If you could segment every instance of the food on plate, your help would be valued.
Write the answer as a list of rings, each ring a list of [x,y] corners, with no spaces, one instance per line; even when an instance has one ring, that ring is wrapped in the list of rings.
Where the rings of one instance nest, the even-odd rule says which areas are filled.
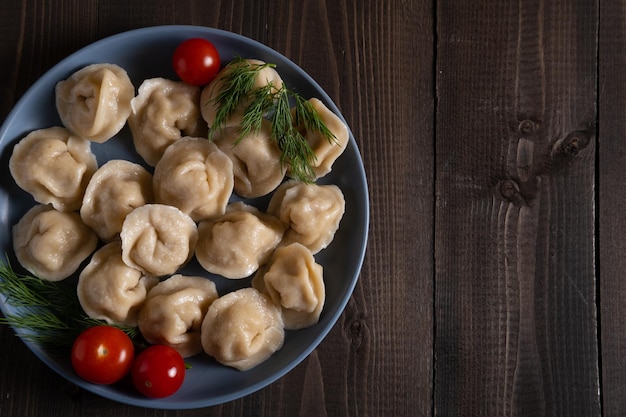
[[[127,215],[120,234],[123,260],[127,265],[142,271],[145,275],[162,276],[173,274],[190,260],[193,255],[198,236],[196,223],[188,216],[175,207],[161,204],[148,204],[137,208]]]
[[[190,38],[178,45],[174,52],[172,59],[172,66],[179,77],[185,82],[191,85],[200,86],[207,84],[214,79],[220,69],[221,63],[220,57],[218,52],[214,45],[208,40],[201,38]]]
[[[132,367],[135,349],[133,343],[128,335],[116,327],[105,325],[99,325],[88,328],[79,334],[72,345],[71,360],[73,368],[80,377],[95,384],[106,385],[116,383],[126,376]]]
[[[156,202],[176,207],[196,221],[218,216],[223,214],[233,191],[234,182],[233,173],[233,165],[230,159],[213,143],[204,138],[185,137],[177,141],[168,147],[154,170],[153,183]]]
[[[121,231],[123,222],[129,213],[136,208],[153,202],[152,175],[141,165],[125,160],[114,159],[105,163],[95,172],[87,186],[80,210],[80,215],[84,222],[94,230],[103,241],[110,241],[118,236]]]
[[[270,200],[267,212],[279,218],[286,229],[281,245],[287,245],[294,242],[300,242],[315,254],[327,247],[333,239],[345,211],[345,201],[342,191],[335,185],[318,185],[291,180],[284,183],[277,189]]]
[[[138,326],[142,335],[148,343],[168,345],[175,349],[184,357],[189,357],[202,352],[200,333],[202,322],[210,305],[218,296],[215,284],[209,278],[177,274],[162,281],[150,290],[138,316]]]
[[[272,301],[282,309],[285,330],[296,330],[312,326],[318,322],[325,300],[325,286],[323,278],[323,267],[317,263],[309,249],[298,243],[293,243],[276,249],[268,263],[256,273],[252,281],[252,286],[261,292],[269,295]]]
[[[216,145],[232,160],[234,177],[234,192],[243,197],[248,198],[260,197],[268,194],[279,186],[285,175],[285,170],[281,163],[281,153],[276,142],[271,139],[271,126],[267,120],[263,120],[259,131],[250,133],[242,137],[237,127],[226,128],[217,133],[213,140]]]
[[[150,166],[154,167],[160,159],[168,146],[182,137],[187,136],[207,137],[207,127],[201,118],[199,101],[200,93],[200,88],[178,81],[158,77],[145,80],[139,87],[137,96],[132,99],[131,104],[132,110],[128,119],[128,123],[132,136],[134,146],[137,152]]]
[[[131,371],[131,377],[135,388],[144,395],[150,398],[163,398],[171,395],[178,391],[182,385],[184,381],[186,370],[185,363],[182,357],[176,350],[169,346],[165,345],[152,345],[140,352],[134,360]]]
[[[209,125],[209,139],[213,139],[229,128],[234,129],[236,137],[234,144],[241,142],[243,138],[261,130],[265,121],[269,122],[271,140],[279,147],[281,167],[288,168],[287,174],[292,178],[311,183],[330,172],[333,162],[344,152],[348,139],[348,127],[318,99],[314,98],[307,100],[298,93],[287,88],[275,69],[275,65],[255,60],[249,60],[237,57],[223,69],[211,83],[203,89],[201,97],[202,115]]]
[[[292,109],[296,126],[308,144],[315,156],[312,160],[312,168],[316,178],[323,177],[332,170],[332,166],[335,161],[344,151],[347,145],[349,138],[348,128],[335,113],[326,107],[322,101],[316,98],[311,98],[307,102],[310,107],[324,124],[333,137],[330,141],[328,135],[323,133],[326,130],[320,129],[318,125],[314,128],[307,123],[305,119],[300,116],[296,107]],[[288,174],[291,175],[291,168]]]
[[[218,274],[231,279],[238,279],[247,277],[257,270],[269,257],[281,240],[283,235],[283,225],[278,219],[242,202],[238,202],[229,205],[225,214],[217,218],[201,222],[198,227],[198,241],[195,252],[196,258],[203,268],[212,273]]]
[[[252,92],[256,91],[268,98],[270,105],[273,100],[273,95],[283,87],[283,81],[273,65],[257,59],[236,59],[219,72],[212,82],[203,88],[200,101],[201,105],[201,113],[203,118],[214,133],[218,133],[223,128],[240,125],[247,107],[252,101]],[[224,92],[236,92],[235,97],[222,94]],[[247,83],[249,79],[251,83]]]
[[[99,143],[105,142],[114,136],[124,127],[130,114],[130,104],[135,94],[135,89],[126,71],[117,65],[108,63],[99,63],[85,66],[74,73],[68,78],[57,83],[55,89],[57,110],[63,124],[66,128],[82,138]]]
[[[127,265],[122,259],[122,249],[120,241],[114,241],[98,249],[92,256],[86,267],[80,272],[77,287],[77,293],[80,304],[87,315],[93,318],[103,320],[110,324],[117,324],[131,326],[136,326],[138,314],[149,290],[158,283],[158,278],[146,275],[139,270]]]
[[[78,269],[80,265],[96,248],[98,241],[96,234],[85,224],[76,212],[61,212],[48,205],[36,205],[29,210],[12,229],[14,250],[17,258],[21,265],[36,276],[49,281],[60,281],[70,276]]]
[[[331,243],[345,212],[345,198],[337,185],[318,185],[314,181],[327,174],[348,143],[348,130],[344,123],[317,98],[305,99],[287,88],[273,64],[253,59],[236,58],[210,81],[201,81],[183,68],[190,58],[182,47],[172,61],[183,82],[153,77],[141,83],[136,97],[125,70],[112,64],[94,64],[83,68],[55,86],[56,104],[65,127],[53,127],[32,132],[15,146],[9,167],[16,183],[40,202],[14,228],[15,251],[21,264],[42,279],[60,280],[78,271],[82,262],[92,255],[87,264],[78,274],[76,291],[86,319],[99,319],[111,325],[137,327],[146,342],[154,345],[138,356],[131,375],[139,391],[152,398],[170,395],[179,388],[185,373],[179,369],[183,358],[203,352],[225,365],[244,371],[259,365],[284,345],[285,331],[305,328],[318,323],[326,298],[323,268],[313,256]],[[119,159],[105,159],[99,169],[90,142],[106,142],[128,123],[132,145],[145,164]],[[253,278],[242,288],[219,296],[214,282],[206,277],[183,275],[183,269],[194,256],[201,268],[227,279]],[[164,374],[168,369],[174,372],[172,379]]]
[[[281,311],[268,297],[252,287],[247,287],[229,293],[220,297],[211,304],[202,325],[201,338],[204,351],[223,364],[243,371],[248,370],[260,364],[281,348],[284,342],[284,329]]]
[[[65,128],[56,126],[33,131],[19,141],[14,147],[9,162],[10,173],[19,187],[31,194],[37,203],[50,204],[59,211],[74,211],[80,208],[85,189],[91,177],[97,168],[96,156],[92,153],[90,142],[74,135]]]

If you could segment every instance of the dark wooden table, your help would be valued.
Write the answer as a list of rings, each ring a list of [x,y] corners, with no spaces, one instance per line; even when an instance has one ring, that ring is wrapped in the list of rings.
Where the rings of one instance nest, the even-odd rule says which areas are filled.
[[[139,27],[167,24],[193,24],[229,30],[257,40],[289,57],[315,78],[338,105],[352,129],[362,153],[371,194],[371,223],[368,249],[360,280],[342,317],[322,344],[297,368],[267,388],[239,400],[211,408],[176,412],[138,408],[113,402],[75,388],[42,364],[6,326],[0,329],[0,416],[330,416],[615,416],[626,416],[626,213],[626,188],[623,181],[626,158],[626,0],[487,1],[427,0],[267,0],[215,1],[189,0],[2,0],[0,11],[0,120],[4,118],[28,87],[50,67],[74,51],[103,37]]]

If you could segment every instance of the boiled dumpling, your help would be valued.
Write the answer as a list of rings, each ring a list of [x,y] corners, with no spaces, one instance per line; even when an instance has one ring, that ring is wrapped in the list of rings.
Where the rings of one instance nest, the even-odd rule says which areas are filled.
[[[142,335],[149,343],[158,344],[164,344],[174,348],[184,357],[189,357],[203,351],[200,338],[202,322],[211,303],[219,297],[214,283],[207,278],[177,274],[162,281],[150,290],[144,303],[139,313],[138,326]]]
[[[57,110],[64,126],[77,135],[88,140],[100,143],[105,142],[116,134],[124,127],[131,111],[130,103],[135,94],[135,89],[128,75],[124,69],[114,64],[101,63],[86,66],[72,74],[68,79],[58,82],[55,89]]]
[[[240,138],[239,128],[233,127],[224,129],[214,137],[215,144],[233,161],[234,185],[234,191],[242,197],[253,198],[266,195],[278,187],[285,176],[285,172],[281,163],[281,153],[276,143],[270,138],[271,130],[270,123],[264,120],[260,131],[245,136]]]
[[[95,156],[92,152],[90,142],[73,135],[67,129],[60,127],[52,127],[34,131],[30,133],[15,145],[9,163],[10,172],[19,187],[31,194],[36,201],[42,204],[52,204],[55,209],[62,211],[74,211],[80,208],[85,190],[90,179],[97,168],[97,161]]]
[[[122,251],[120,242],[115,241],[107,244],[94,253],[89,263],[80,274],[77,287],[78,299],[84,311],[89,317],[104,320],[110,324],[118,324],[136,327],[138,314],[149,290],[158,283],[158,278],[147,276],[137,269],[129,266],[122,261]]]
[[[198,227],[199,238],[196,247],[196,258],[203,268],[212,273],[219,274],[227,278],[236,279],[247,277],[255,271],[268,259],[272,252],[280,242],[283,235],[283,226],[278,219],[241,202],[237,202],[230,205],[224,215],[214,219],[201,222]]]
[[[219,95],[224,87],[224,76],[233,65],[243,65],[247,66],[252,70],[258,70],[253,87],[253,89],[261,88],[271,84],[270,93],[275,93],[283,87],[283,83],[282,79],[276,70],[269,66],[259,69],[266,63],[262,61],[254,59],[247,59],[242,61],[233,61],[218,73],[215,79],[205,87],[202,91],[200,100],[201,112],[203,118],[207,123],[209,127],[213,125],[219,106],[217,99]],[[231,126],[238,126],[241,122],[244,112],[250,101],[244,99],[220,128],[225,128]],[[232,87],[226,86],[227,89]]]
[[[347,146],[349,138],[348,128],[345,124],[338,116],[325,106],[323,102],[316,98],[311,98],[308,102],[311,107],[325,124],[328,129],[334,136],[330,141],[317,130],[308,129],[301,122],[297,127],[316,156],[312,163],[312,169],[317,178],[322,177],[330,172],[333,164],[338,157],[343,153]]]
[[[289,181],[282,184],[276,191],[270,201],[267,212],[279,218],[283,223],[286,229],[282,245],[298,242],[309,248],[314,255],[326,247],[333,239],[345,210],[345,202],[343,194],[337,185],[320,185],[295,181]]]
[[[44,280],[55,281],[63,280],[73,274],[84,260],[96,249],[98,239],[95,233],[87,226],[83,222],[78,214],[74,212],[60,212],[47,205],[36,205],[27,212],[13,228],[13,244],[17,258],[21,265],[36,276]]]
[[[132,111],[128,121],[135,148],[141,157],[151,166],[155,166],[169,145],[184,136],[206,137],[208,129],[201,116],[199,104],[200,96],[200,88],[179,81],[175,81],[162,78],[152,78],[144,81],[139,88],[137,96],[131,102]]]
[[[176,207],[196,221],[218,216],[223,214],[233,190],[234,183],[232,162],[215,144],[204,138],[196,138],[186,137],[177,141],[168,148],[155,168],[153,180],[155,199],[157,203],[171,205]]]
[[[309,249],[297,242],[290,245],[278,248],[273,254],[268,264],[258,271],[252,281],[253,287],[264,293],[268,294],[274,303],[281,307],[283,315],[285,329],[295,330],[311,326],[318,322],[325,300],[325,287],[323,279],[323,267],[315,262],[314,258]]]
[[[118,235],[121,231],[124,219],[133,209],[153,202],[152,181],[152,175],[141,165],[124,160],[110,160],[99,168],[92,177],[87,187],[80,210],[80,214],[84,222],[96,231],[99,237],[105,241],[109,241]]]
[[[284,340],[284,331],[283,322],[280,310],[268,297],[251,287],[238,290],[227,294],[214,301],[209,308],[202,325],[201,334],[202,347],[206,353],[212,356],[220,363],[243,371],[251,369],[267,359],[282,347]]]
[[[127,215],[123,223],[120,235],[122,244],[122,259],[127,265],[140,270],[146,275],[163,276],[172,274],[191,259],[198,237],[196,225],[190,217],[174,207],[160,204],[148,204],[137,208]]]

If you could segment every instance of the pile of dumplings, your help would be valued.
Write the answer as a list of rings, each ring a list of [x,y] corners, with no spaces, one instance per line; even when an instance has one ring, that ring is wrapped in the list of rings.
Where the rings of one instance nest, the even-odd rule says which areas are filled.
[[[289,178],[289,169],[280,164],[280,151],[271,139],[269,122],[264,121],[262,129],[236,144],[241,108],[210,142],[206,136],[215,116],[214,97],[221,73],[205,88],[162,78],[146,79],[136,91],[126,71],[117,65],[105,63],[85,66],[55,86],[56,105],[62,125],[35,130],[15,144],[8,168],[19,187],[32,195],[36,203],[13,227],[13,243],[17,259],[24,268],[44,280],[57,281],[78,274],[77,295],[86,315],[114,324],[137,326],[148,343],[170,345],[186,358],[203,352],[225,365],[244,371],[260,364],[283,346],[286,330],[302,329],[318,322],[326,298],[322,267],[313,257],[332,241],[345,211],[344,195],[337,186],[300,182]],[[302,132],[317,157],[314,170],[318,178],[327,174],[348,143],[348,131],[343,122],[318,99],[309,100],[337,139],[331,144],[316,132]],[[112,158],[99,166],[91,148],[114,138],[127,123],[135,150],[145,164]],[[233,280],[252,277],[250,286],[220,295],[209,277],[183,275],[180,270],[194,258],[207,271]],[[264,84],[283,85],[279,75],[273,68],[266,68],[257,75],[257,87]],[[247,203],[246,199],[268,196],[270,205],[263,211]]]

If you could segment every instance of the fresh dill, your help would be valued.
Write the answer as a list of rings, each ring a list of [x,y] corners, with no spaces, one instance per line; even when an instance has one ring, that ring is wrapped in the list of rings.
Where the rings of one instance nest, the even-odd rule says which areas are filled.
[[[9,324],[15,329],[22,329],[21,337],[53,351],[70,348],[78,335],[87,328],[92,326],[106,324],[106,322],[88,317],[81,308],[76,292],[76,287],[65,281],[55,282],[47,281],[31,275],[22,274],[15,271],[8,260],[4,262],[0,261],[0,292],[6,299],[6,303],[16,308],[16,312],[0,318],[0,324]],[[122,326],[117,326],[132,338],[138,337],[138,329],[134,327]]]
[[[235,145],[239,143],[242,139],[250,134],[255,133],[261,130],[263,120],[265,119],[265,115],[270,112],[274,105],[274,95],[275,88],[272,82],[260,88],[258,88],[249,93],[252,98],[250,103],[244,111],[241,123],[239,129],[239,134],[238,138],[235,142]]]
[[[238,108],[241,104],[246,101],[253,91],[258,73],[265,68],[270,67],[275,67],[275,64],[267,63],[260,65],[252,64],[238,56],[234,61],[229,64],[223,72],[219,80],[220,84],[220,88],[214,101],[217,106],[215,119],[210,127],[210,137],[221,129],[229,118]]]
[[[317,157],[302,132],[318,132],[331,143],[335,142],[336,138],[309,101],[296,92],[289,89],[284,85],[276,86],[271,82],[261,87],[255,87],[256,78],[260,70],[268,67],[275,68],[275,64],[268,63],[260,64],[253,64],[238,56],[225,69],[219,80],[221,84],[219,91],[213,101],[217,108],[215,119],[210,128],[209,139],[224,126],[226,122],[241,106],[245,105],[239,129],[239,135],[234,144],[236,144],[249,134],[258,132],[261,128],[263,120],[267,119],[271,124],[271,138],[278,146],[281,152],[281,165],[289,167],[289,175],[293,178],[306,182],[313,182],[316,178],[313,166]]]
[[[292,93],[296,101],[295,110],[295,125],[299,126],[303,126],[305,131],[314,131],[319,132],[322,136],[324,138],[331,143],[337,141],[336,137],[330,130],[322,120],[317,112],[310,102],[298,94]]]
[[[270,115],[271,129],[271,138],[277,143],[281,153],[281,164],[285,165],[288,164],[290,168],[290,175],[295,178],[309,182],[315,179],[315,175],[312,165],[316,158],[315,154],[294,122],[289,100],[289,96],[285,91],[277,96],[274,112]]]

